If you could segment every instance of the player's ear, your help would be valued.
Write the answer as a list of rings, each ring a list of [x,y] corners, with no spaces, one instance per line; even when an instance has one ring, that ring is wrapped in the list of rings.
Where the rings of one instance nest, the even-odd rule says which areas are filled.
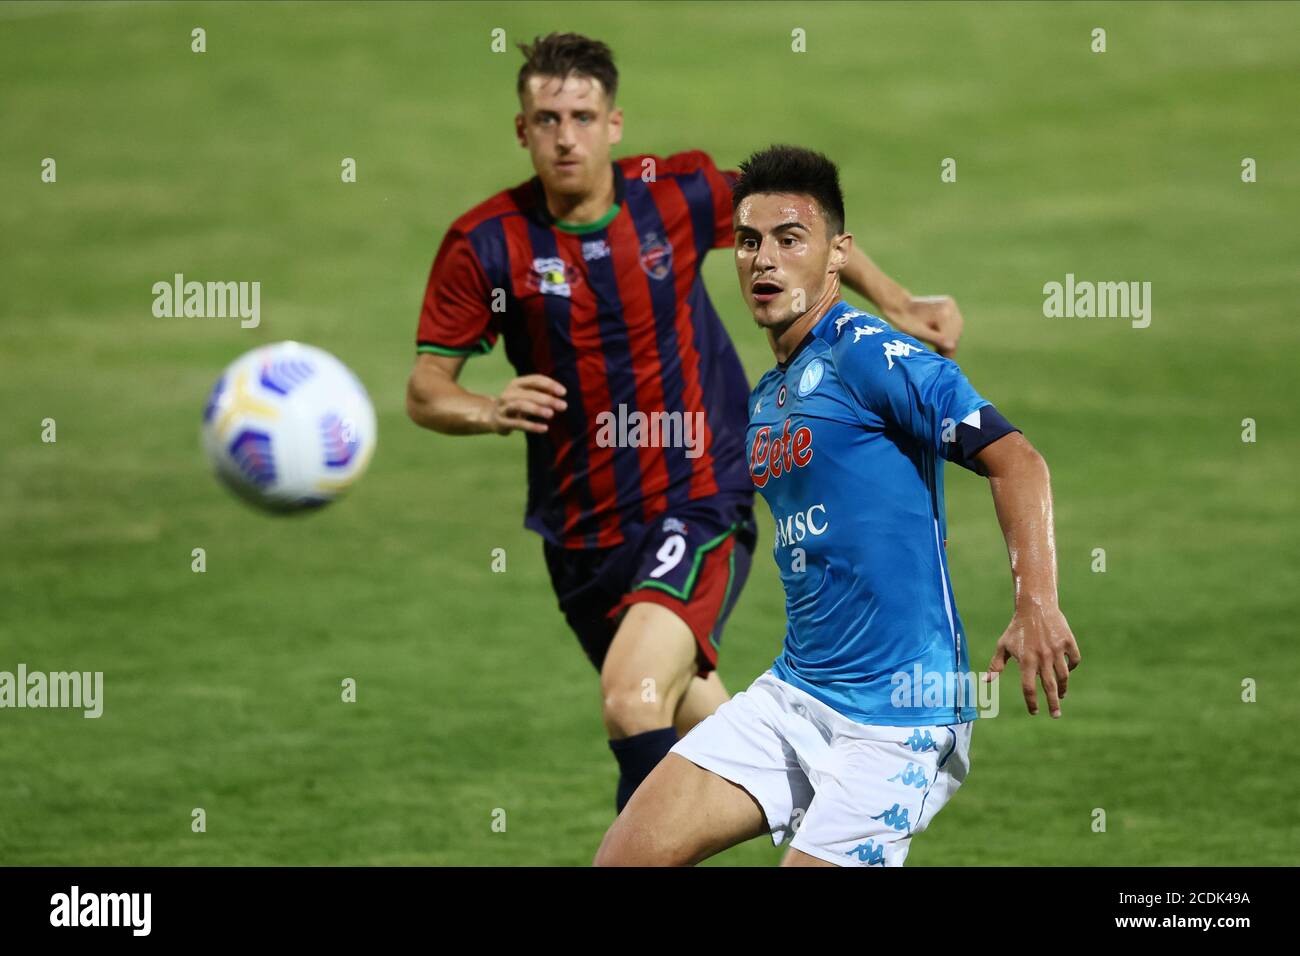
[[[829,271],[833,273],[839,273],[847,264],[849,255],[853,245],[853,237],[851,233],[844,232],[832,237],[830,244]]]
[[[515,130],[518,142],[521,147],[527,148],[527,140],[525,132],[526,127],[525,122],[525,115],[521,112],[515,115]]]
[[[611,109],[608,122],[609,136],[609,143],[613,145],[621,142],[623,131],[623,113],[622,108],[616,108]]]

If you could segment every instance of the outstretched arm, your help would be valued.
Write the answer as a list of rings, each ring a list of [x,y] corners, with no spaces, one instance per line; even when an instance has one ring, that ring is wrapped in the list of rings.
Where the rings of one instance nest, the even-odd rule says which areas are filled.
[[[540,373],[513,379],[499,397],[471,393],[458,384],[457,379],[466,359],[462,356],[445,356],[422,352],[418,356],[408,383],[406,403],[408,416],[418,425],[441,433],[459,435],[490,433],[507,434],[515,430],[544,434],[548,429],[547,422],[566,409],[564,385]]]
[[[883,316],[901,331],[933,345],[944,356],[953,357],[964,323],[954,299],[946,295],[914,296],[882,271],[854,242],[847,263],[840,273],[841,280],[850,288],[869,299],[879,308]]]
[[[1015,608],[1012,620],[998,642],[989,666],[989,675],[1001,673],[1010,657],[1019,663],[1023,695],[1030,715],[1038,713],[1037,684],[1040,680],[1053,718],[1061,717],[1059,700],[1065,696],[1070,673],[1081,661],[1079,649],[1067,621],[1059,609],[1050,476],[1044,459],[1020,433],[1010,433],[986,446],[974,458],[988,476],[999,522],[1007,545],[1014,585]]]

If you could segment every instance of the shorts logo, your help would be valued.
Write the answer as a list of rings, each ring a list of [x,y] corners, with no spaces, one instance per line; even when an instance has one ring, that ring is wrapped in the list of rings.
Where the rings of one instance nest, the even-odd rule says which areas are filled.
[[[661,280],[670,273],[672,262],[672,247],[655,232],[651,232],[645,236],[641,243],[639,260],[642,268],[652,279]]]
[[[920,766],[915,766],[909,761],[904,770],[887,779],[890,782],[898,781],[906,786],[910,786],[920,789],[926,789],[929,784],[924,768]]]
[[[817,388],[824,375],[824,363],[819,359],[814,359],[804,370],[801,376],[798,387],[798,393],[800,397],[805,397]]]
[[[772,438],[772,426],[762,426],[757,430],[751,447],[750,460],[750,474],[754,485],[759,488],[765,487],[769,479],[807,465],[813,457],[812,443],[813,437],[810,427],[800,426],[791,433],[791,420],[787,418],[779,435]]]
[[[884,865],[883,844],[877,846],[872,839],[846,852],[846,856],[857,856],[859,861],[871,865]]]
[[[870,818],[881,821],[884,825],[889,826],[898,831],[909,830],[910,826],[908,809],[900,807],[899,802],[880,814]]]
[[[581,283],[581,276],[577,269],[569,265],[560,257],[541,257],[533,259],[531,271],[527,278],[528,289],[545,294],[551,294],[571,298],[571,288]]]
[[[929,730],[926,730],[923,735],[921,729],[914,729],[912,735],[904,741],[904,744],[910,747],[913,752],[937,751],[938,748]]]

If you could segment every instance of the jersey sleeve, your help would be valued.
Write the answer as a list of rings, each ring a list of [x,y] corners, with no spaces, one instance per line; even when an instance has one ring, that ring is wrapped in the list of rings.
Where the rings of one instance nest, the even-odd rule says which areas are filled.
[[[859,406],[859,416],[868,427],[896,428],[945,459],[979,472],[974,456],[993,441],[1017,429],[974,389],[958,365],[923,346],[918,340],[888,328],[878,318],[858,323],[880,328],[880,332],[837,343],[836,365],[849,391]]]
[[[492,291],[488,279],[468,237],[454,228],[445,236],[436,256],[428,280],[418,324],[417,351],[443,355],[466,356],[485,354],[492,349],[498,334],[497,316],[491,308]]]
[[[734,245],[735,235],[733,224],[732,189],[739,177],[738,170],[719,170],[710,157],[705,154],[705,169],[714,203],[715,229],[713,248],[730,248]]]

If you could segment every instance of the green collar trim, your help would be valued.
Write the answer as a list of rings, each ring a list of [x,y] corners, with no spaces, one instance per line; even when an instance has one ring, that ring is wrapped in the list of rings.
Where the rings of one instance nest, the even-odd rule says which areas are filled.
[[[621,207],[617,202],[608,212],[599,219],[591,223],[583,224],[570,223],[559,220],[554,221],[555,227],[563,231],[573,234],[582,235],[598,231],[607,227],[617,215]]]

